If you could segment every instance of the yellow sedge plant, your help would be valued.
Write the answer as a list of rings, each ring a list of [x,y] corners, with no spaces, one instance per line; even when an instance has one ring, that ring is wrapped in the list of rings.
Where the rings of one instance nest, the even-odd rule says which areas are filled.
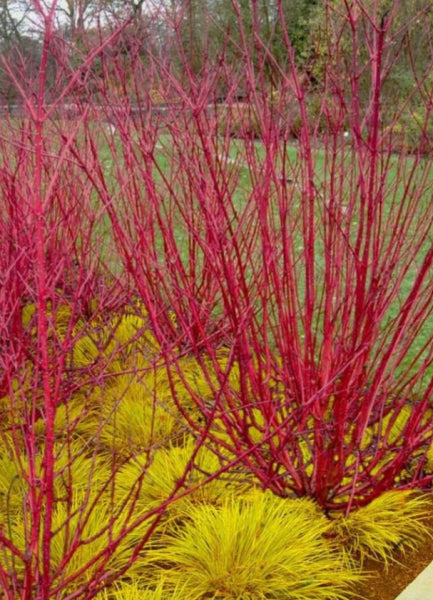
[[[48,302],[46,314],[50,333],[61,341],[65,340],[69,331],[77,330],[81,324],[83,327],[83,321],[75,317],[72,307],[66,304],[60,304],[53,309],[52,302]],[[22,322],[23,329],[28,331],[33,337],[36,333],[36,324],[35,320],[37,313],[37,307],[33,302],[24,306],[21,312]]]
[[[163,576],[153,587],[149,587],[147,579],[139,579],[132,581],[127,581],[119,582],[114,586],[98,595],[96,600],[184,600],[184,588],[180,587],[167,591]]]
[[[431,515],[432,507],[432,502],[429,496],[416,493],[410,490],[392,490],[384,493],[365,506],[352,511],[348,516],[338,515],[332,520],[332,530],[341,546],[353,560],[363,563],[367,558],[377,559],[387,564],[398,556],[397,551],[409,551],[414,549],[433,533],[426,520]]]
[[[88,415],[79,426],[82,435],[101,445],[108,451],[115,454],[119,457],[125,459],[132,455],[155,449],[169,442],[180,428],[180,421],[174,410],[167,407],[156,398],[143,380],[135,375],[126,374],[116,377],[115,382],[110,386],[97,388],[89,399],[89,410]]]
[[[126,528],[131,521],[129,506],[112,498],[109,492],[105,493],[98,491],[78,489],[67,500],[55,502],[51,524],[52,534],[50,542],[50,565],[53,578],[67,590],[71,592],[84,582],[92,580],[93,573],[102,565],[113,571],[123,568],[134,550],[134,542],[126,532]],[[25,518],[21,512],[10,524],[10,537],[15,546],[25,555],[30,549],[26,547],[27,529]],[[10,562],[14,561],[16,572],[23,572],[26,566],[6,551],[5,559]],[[145,535],[150,523],[150,519],[138,527],[141,537]],[[42,536],[40,537],[38,555],[42,557]],[[121,541],[113,545],[112,542],[122,535]]]
[[[127,529],[144,514],[137,510],[135,495],[126,493],[116,486],[116,474],[99,454],[89,455],[81,442],[59,442],[55,446],[54,497],[51,527],[52,534],[50,542],[50,565],[53,578],[67,590],[72,592],[81,584],[92,579],[92,573],[102,565],[114,571],[123,568],[134,550],[137,541],[143,538],[151,523],[151,516],[133,529],[134,536]],[[28,532],[33,520],[28,510],[30,493],[25,467],[20,470],[16,456],[0,452],[0,525],[7,530],[10,540],[23,555],[27,557],[29,538]],[[24,574],[25,564],[7,549],[2,548],[2,562],[13,565],[16,573]],[[37,455],[35,465],[37,472],[42,470],[42,455]],[[38,550],[35,555],[41,558],[43,541],[41,528]],[[46,512],[43,502],[41,508],[42,520]],[[112,544],[120,536],[120,543]]]
[[[86,451],[86,447],[82,440],[64,442],[58,441],[55,446],[54,483],[54,491],[55,501],[63,501],[74,494],[87,490],[91,487],[95,490],[101,489],[105,482],[110,481],[110,467],[101,456]],[[18,457],[11,439],[9,446],[2,444],[0,448],[0,523],[1,516],[14,519],[25,512],[30,492],[27,475],[29,466],[24,460],[25,456],[20,449],[20,457]],[[42,475],[43,463],[43,455],[42,450],[35,456],[34,465],[36,473]]]
[[[222,505],[228,495],[242,496],[252,488],[251,477],[244,473],[237,472],[235,466],[205,484],[206,480],[221,469],[222,465],[218,456],[205,446],[201,446],[195,455],[196,442],[192,436],[188,436],[182,446],[174,446],[158,449],[150,460],[149,455],[145,453],[132,458],[120,468],[116,481],[118,488],[125,493],[137,486],[137,510],[144,512],[157,507],[163,503],[175,493],[175,497],[183,494],[186,490],[190,490],[188,494],[169,505],[166,515],[170,518],[189,517],[191,505],[198,506],[203,504]],[[178,485],[180,481],[184,481],[182,485]]]
[[[359,575],[346,564],[327,538],[331,525],[310,500],[281,499],[268,493],[258,491],[247,498],[229,496],[221,506],[204,505],[198,506],[191,504],[187,522],[167,534],[163,548],[150,550],[148,560],[164,571],[167,583],[174,590],[183,585],[185,600],[199,600],[207,598],[222,600],[263,600],[281,598],[288,600],[342,600],[350,597],[350,587],[359,579]]]

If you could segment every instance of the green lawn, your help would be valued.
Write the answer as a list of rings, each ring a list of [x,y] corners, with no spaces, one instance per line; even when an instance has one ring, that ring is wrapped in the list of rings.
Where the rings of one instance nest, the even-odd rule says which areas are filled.
[[[221,144],[215,142],[214,166],[218,175],[217,184],[222,189],[226,176],[233,183],[232,194],[233,206],[228,210],[232,220],[239,223],[244,212],[253,215],[250,209],[253,194],[263,179],[266,168],[275,169],[277,174],[285,172],[288,181],[271,181],[266,189],[277,198],[280,193],[276,187],[285,185],[289,188],[290,208],[295,216],[293,234],[295,247],[299,252],[299,290],[302,298],[304,283],[304,272],[302,261],[304,238],[301,230],[302,204],[305,200],[302,191],[302,165],[298,158],[300,150],[296,143],[280,149],[271,167],[267,166],[266,148],[259,142],[231,140],[228,152],[223,151],[226,147],[221,139]],[[203,156],[203,173],[209,174],[209,166],[197,141],[196,156],[190,156],[167,134],[162,134],[155,144],[153,158],[153,175],[156,188],[162,200],[167,206],[167,214],[176,215],[174,219],[176,244],[184,264],[188,265],[191,237],[184,219],[173,205],[173,194],[178,192],[181,198],[186,198],[185,179],[197,163],[197,156]],[[348,173],[337,172],[339,178],[336,182],[331,162],[332,158],[323,148],[313,149],[313,159],[315,171],[317,233],[316,240],[316,278],[319,286],[324,267],[321,233],[322,224],[327,214],[326,201],[335,193],[338,206],[343,209],[350,201],[350,194],[358,194],[357,204],[360,202],[355,177],[357,169],[350,171],[351,157],[349,148],[346,157],[339,158],[348,166]],[[425,214],[427,204],[430,200],[430,187],[427,183],[432,168],[428,161],[420,161],[410,184],[409,179],[414,162],[410,156],[405,159],[396,155],[391,157],[385,168],[383,220],[389,220],[396,216],[403,198],[408,194],[406,186],[412,190],[409,194],[415,194],[417,182],[427,190],[418,200],[419,217],[414,219],[408,230],[408,243],[412,232],[416,232]],[[411,290],[422,256],[428,249],[430,242],[428,238],[416,261],[403,279],[399,291],[383,321],[385,325],[398,316],[402,303]],[[104,142],[100,151],[107,178],[112,186],[113,193],[121,195],[112,153]],[[401,364],[401,369],[408,367],[431,337],[431,329],[428,325],[421,327],[415,342]],[[358,231],[358,215],[353,219],[348,232],[354,239]],[[280,227],[277,203],[272,212],[276,228]],[[202,209],[200,202],[209,195],[194,199],[198,215]],[[114,135],[116,149],[121,152],[121,141]],[[146,190],[138,200],[146,206]],[[157,241],[158,251],[163,252],[162,239]],[[425,349],[422,355],[417,358],[418,365],[429,350]],[[359,213],[359,204],[354,206],[354,214]],[[107,236],[111,235],[107,219]],[[252,161],[251,156],[255,156],[255,163],[251,168]],[[386,236],[388,231],[385,225],[382,229]],[[169,185],[164,181],[164,177],[168,178]],[[433,374],[433,369],[429,369],[429,374]]]

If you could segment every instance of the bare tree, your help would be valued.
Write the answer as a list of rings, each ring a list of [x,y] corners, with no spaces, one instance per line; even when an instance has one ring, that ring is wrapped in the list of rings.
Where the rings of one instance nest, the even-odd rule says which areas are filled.
[[[23,34],[26,28],[26,23],[30,10],[29,2],[25,0],[0,0],[0,44],[2,49],[9,47],[19,41]]]
[[[106,24],[114,17],[118,18],[130,16],[137,12],[141,12],[141,8],[143,4],[143,0],[65,0],[57,5],[57,10],[59,22],[69,33],[72,39],[82,36],[87,29],[91,29],[98,24]]]

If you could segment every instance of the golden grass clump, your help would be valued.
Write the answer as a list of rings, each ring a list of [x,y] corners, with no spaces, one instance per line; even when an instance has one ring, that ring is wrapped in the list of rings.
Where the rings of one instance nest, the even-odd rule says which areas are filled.
[[[429,473],[433,473],[433,443],[431,443],[426,453],[426,462],[425,467],[427,472]]]
[[[72,347],[71,362],[74,367],[81,368],[86,368],[90,366],[104,373],[121,372],[122,366],[119,360],[119,354],[118,345],[113,341],[111,333],[100,318],[95,318],[91,322],[87,323],[80,329],[76,331],[76,336]]]
[[[89,411],[86,407],[86,401],[85,396],[81,397],[78,393],[67,402],[57,406],[56,410],[54,426],[54,434],[58,440],[67,438],[75,440],[81,438],[81,427],[85,428],[84,424],[89,417]],[[42,416],[34,423],[34,430],[39,439],[43,441],[46,431],[46,425],[44,417]]]
[[[99,566],[112,570],[122,568],[133,552],[137,539],[142,539],[151,523],[150,519],[145,520],[134,529],[134,537],[125,529],[137,520],[134,496],[120,493],[116,487],[116,474],[98,453],[88,454],[86,446],[78,441],[57,442],[55,447],[54,500],[51,525],[50,562],[53,578],[67,590],[72,591],[81,583],[92,579],[92,575]],[[20,456],[22,468],[16,455],[10,452],[0,454],[0,526],[4,526],[10,540],[23,555],[28,555],[30,550],[27,546],[30,542],[29,532],[34,524],[34,517],[30,511],[30,495],[33,491],[27,476],[28,468],[25,455]],[[21,576],[26,566],[7,549],[2,548],[2,562]],[[42,452],[36,456],[35,465],[36,475],[42,474]],[[46,508],[43,495],[39,516],[43,525]],[[42,558],[42,527],[39,531],[39,550],[36,556]],[[122,536],[118,543],[113,543],[117,536]]]
[[[243,464],[230,464],[237,456],[228,428],[243,430],[264,458],[281,443],[275,429],[291,432],[298,451],[297,465],[309,476],[313,475],[313,435],[307,430],[296,437],[296,419],[286,407],[275,413],[271,428],[259,407],[245,410],[235,402],[239,384],[239,368],[224,348],[213,357],[178,356],[174,364],[163,363],[160,347],[150,327],[146,312],[137,306],[106,318],[98,316],[88,322],[75,319],[69,306],[59,306],[49,319],[50,335],[63,342],[70,332],[71,365],[78,380],[87,368],[92,370],[93,390],[85,384],[57,409],[55,423],[55,473],[51,552],[51,569],[59,584],[72,591],[83,581],[90,581],[97,566],[115,570],[125,565],[134,547],[142,541],[154,517],[145,518],[152,509],[162,520],[127,575],[136,579],[118,582],[98,596],[98,600],[225,600],[342,600],[350,597],[350,587],[360,579],[357,569],[368,557],[387,563],[397,557],[396,550],[411,550],[430,534],[425,518],[432,512],[430,499],[409,491],[390,491],[346,516],[338,514],[328,519],[310,499],[282,499],[257,489],[255,479]],[[40,407],[38,380],[32,383],[31,362],[22,374],[11,381],[11,396],[0,397],[0,416],[5,415],[0,431],[5,440],[11,426],[15,433],[15,443],[0,444],[0,524],[18,549],[27,554],[26,537],[32,517],[28,509],[31,490],[21,426],[27,424],[29,408]],[[390,411],[367,428],[359,449],[366,454],[362,467],[373,477],[384,463],[374,464],[368,449],[399,445],[412,412],[410,405]],[[36,437],[35,474],[43,479],[42,458],[46,428],[43,409],[33,426]],[[215,408],[209,439],[199,449],[189,427],[200,430],[209,407]],[[22,311],[23,325],[33,336],[35,307],[31,304]],[[7,549],[1,558],[12,563],[5,566],[22,574],[23,568]],[[425,468],[433,471],[433,444],[429,449],[426,438]],[[112,541],[138,518],[144,522],[124,535],[118,545]],[[355,455],[347,457],[345,484],[350,482]],[[390,448],[387,457],[397,450]],[[42,524],[45,508],[42,501]]]
[[[115,374],[113,362],[108,385],[95,389],[89,396],[87,400],[89,412],[78,429],[86,436],[90,436],[98,440],[107,448],[113,449],[124,458],[159,447],[172,441],[188,428],[188,421],[182,413],[188,414],[193,421],[200,423],[204,418],[197,404],[201,402],[204,406],[213,402],[218,384],[218,374],[212,365],[206,375],[195,357],[180,357],[176,368],[158,364],[137,367],[136,353],[131,354],[131,373],[123,368]]]
[[[155,398],[152,392],[143,380],[134,375],[119,375],[110,387],[96,389],[89,401],[90,409],[87,417],[79,427],[81,433],[87,438],[91,438],[119,456],[125,458],[149,450],[153,450],[170,441],[180,429],[180,421],[175,412]]]
[[[396,550],[411,550],[424,541],[426,537],[432,533],[426,522],[426,518],[431,515],[432,505],[430,498],[425,495],[418,495],[410,490],[392,490],[384,493],[365,506],[353,511],[347,516],[337,516],[332,522],[332,529],[339,543],[352,558],[363,563],[366,558],[372,558],[382,561],[386,564],[395,559]]]
[[[196,443],[193,437],[188,437],[183,446],[175,446],[159,449],[151,458],[146,454],[138,455],[122,466],[116,479],[116,483],[119,489],[126,493],[136,485],[138,486],[137,505],[137,511],[146,511],[157,507],[166,501],[176,489],[180,481],[186,472],[185,482],[176,493],[176,497],[189,489],[196,488],[185,496],[169,505],[166,515],[173,517],[189,515],[191,505],[211,504],[219,506],[223,504],[227,495],[235,493],[239,496],[251,489],[251,478],[244,473],[236,473],[232,467],[227,473],[223,473],[211,481],[203,485],[207,478],[211,476],[221,469],[221,463],[218,457],[210,450],[204,446],[200,448],[194,458],[192,468],[188,469],[194,453]]]
[[[175,408],[178,413],[182,411],[187,412],[193,420],[202,419],[202,411],[196,406],[206,407],[213,406],[216,396],[223,385],[227,385],[227,390],[238,390],[238,365],[228,365],[226,353],[220,351],[215,364],[204,356],[200,360],[193,356],[179,356],[176,361],[176,365],[168,366],[161,364],[140,374],[143,380],[159,401],[164,404]]]
[[[165,570],[168,586],[174,589],[184,585],[184,600],[196,600],[208,598],[230,600],[264,600],[278,598],[289,600],[342,600],[349,597],[351,584],[357,582],[360,576],[345,564],[340,554],[334,551],[332,545],[325,537],[330,530],[330,523],[310,501],[283,499],[258,491],[244,500],[231,496],[219,507],[208,505],[190,506],[189,521],[166,535],[164,548],[149,551],[148,560]]]
[[[11,449],[6,449],[2,444],[0,447],[0,527],[11,521],[22,508],[26,491],[23,482],[18,463]]]
[[[124,354],[127,357],[138,351],[141,358],[147,358],[151,363],[160,352],[160,346],[151,330],[149,328],[149,323],[146,316],[127,313],[115,316],[110,322],[107,328],[110,333],[111,340],[117,350],[121,350]]]
[[[182,586],[167,592],[165,584],[164,577],[151,588],[149,588],[145,581],[139,579],[131,582],[127,581],[117,583],[115,586],[103,592],[97,596],[96,600],[184,600],[184,590]]]
[[[53,579],[57,584],[62,585],[65,591],[72,591],[85,581],[91,581],[94,573],[102,565],[109,570],[117,570],[125,565],[134,549],[133,543],[125,530],[131,520],[129,506],[112,498],[109,491],[78,489],[72,493],[69,499],[55,503],[51,521],[50,562]],[[25,555],[30,549],[26,548],[28,523],[22,513],[9,526],[10,537],[15,546]],[[5,549],[3,559],[8,563],[14,561],[15,572],[22,573],[25,567],[17,558],[13,559],[11,553]],[[151,524],[149,519],[139,527],[141,536],[145,534],[147,527]],[[42,558],[42,535],[40,535],[38,556]],[[113,543],[119,536],[119,543]]]
[[[25,390],[19,390],[11,394],[0,397],[0,433],[5,433],[11,431],[12,428],[21,426],[20,425],[24,422],[27,399],[27,395]]]
[[[76,339],[73,346],[72,357],[72,362],[75,367],[99,366],[107,373],[121,373],[127,368],[141,369],[153,364],[160,353],[160,346],[150,328],[147,316],[144,310],[140,310],[140,314],[126,311],[115,315],[107,322],[99,317],[95,317],[89,322],[73,329]]]
[[[57,442],[55,447],[54,484],[54,491],[55,501],[63,501],[72,496],[91,487],[97,490],[110,480],[110,469],[101,456],[85,454],[86,449],[82,442],[77,440],[73,442]],[[12,520],[22,515],[28,505],[28,498],[31,490],[28,478],[29,466],[24,454],[18,456],[12,443],[8,449],[2,446],[0,450],[0,523],[6,518]],[[36,456],[34,466],[36,474],[42,476],[42,469],[43,455],[41,450]]]
[[[60,304],[53,309],[52,302],[48,302],[46,315],[48,319],[49,332],[60,340],[65,340],[68,334],[77,329],[78,323],[83,324],[74,313],[71,307],[67,304]],[[36,325],[35,318],[37,314],[37,308],[34,302],[26,305],[22,308],[21,317],[23,329],[29,331],[32,335],[36,335]]]

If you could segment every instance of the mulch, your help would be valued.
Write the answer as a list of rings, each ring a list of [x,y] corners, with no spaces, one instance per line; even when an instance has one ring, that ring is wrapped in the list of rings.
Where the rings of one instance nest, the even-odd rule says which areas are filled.
[[[432,505],[432,515],[427,521],[430,527],[432,533],[431,537],[427,537],[422,545],[412,551],[400,552],[396,554],[396,561],[391,563],[386,567],[383,563],[372,560],[366,561],[364,565],[365,570],[369,572],[369,576],[357,587],[355,598],[358,600],[394,600],[433,560],[433,502]]]

